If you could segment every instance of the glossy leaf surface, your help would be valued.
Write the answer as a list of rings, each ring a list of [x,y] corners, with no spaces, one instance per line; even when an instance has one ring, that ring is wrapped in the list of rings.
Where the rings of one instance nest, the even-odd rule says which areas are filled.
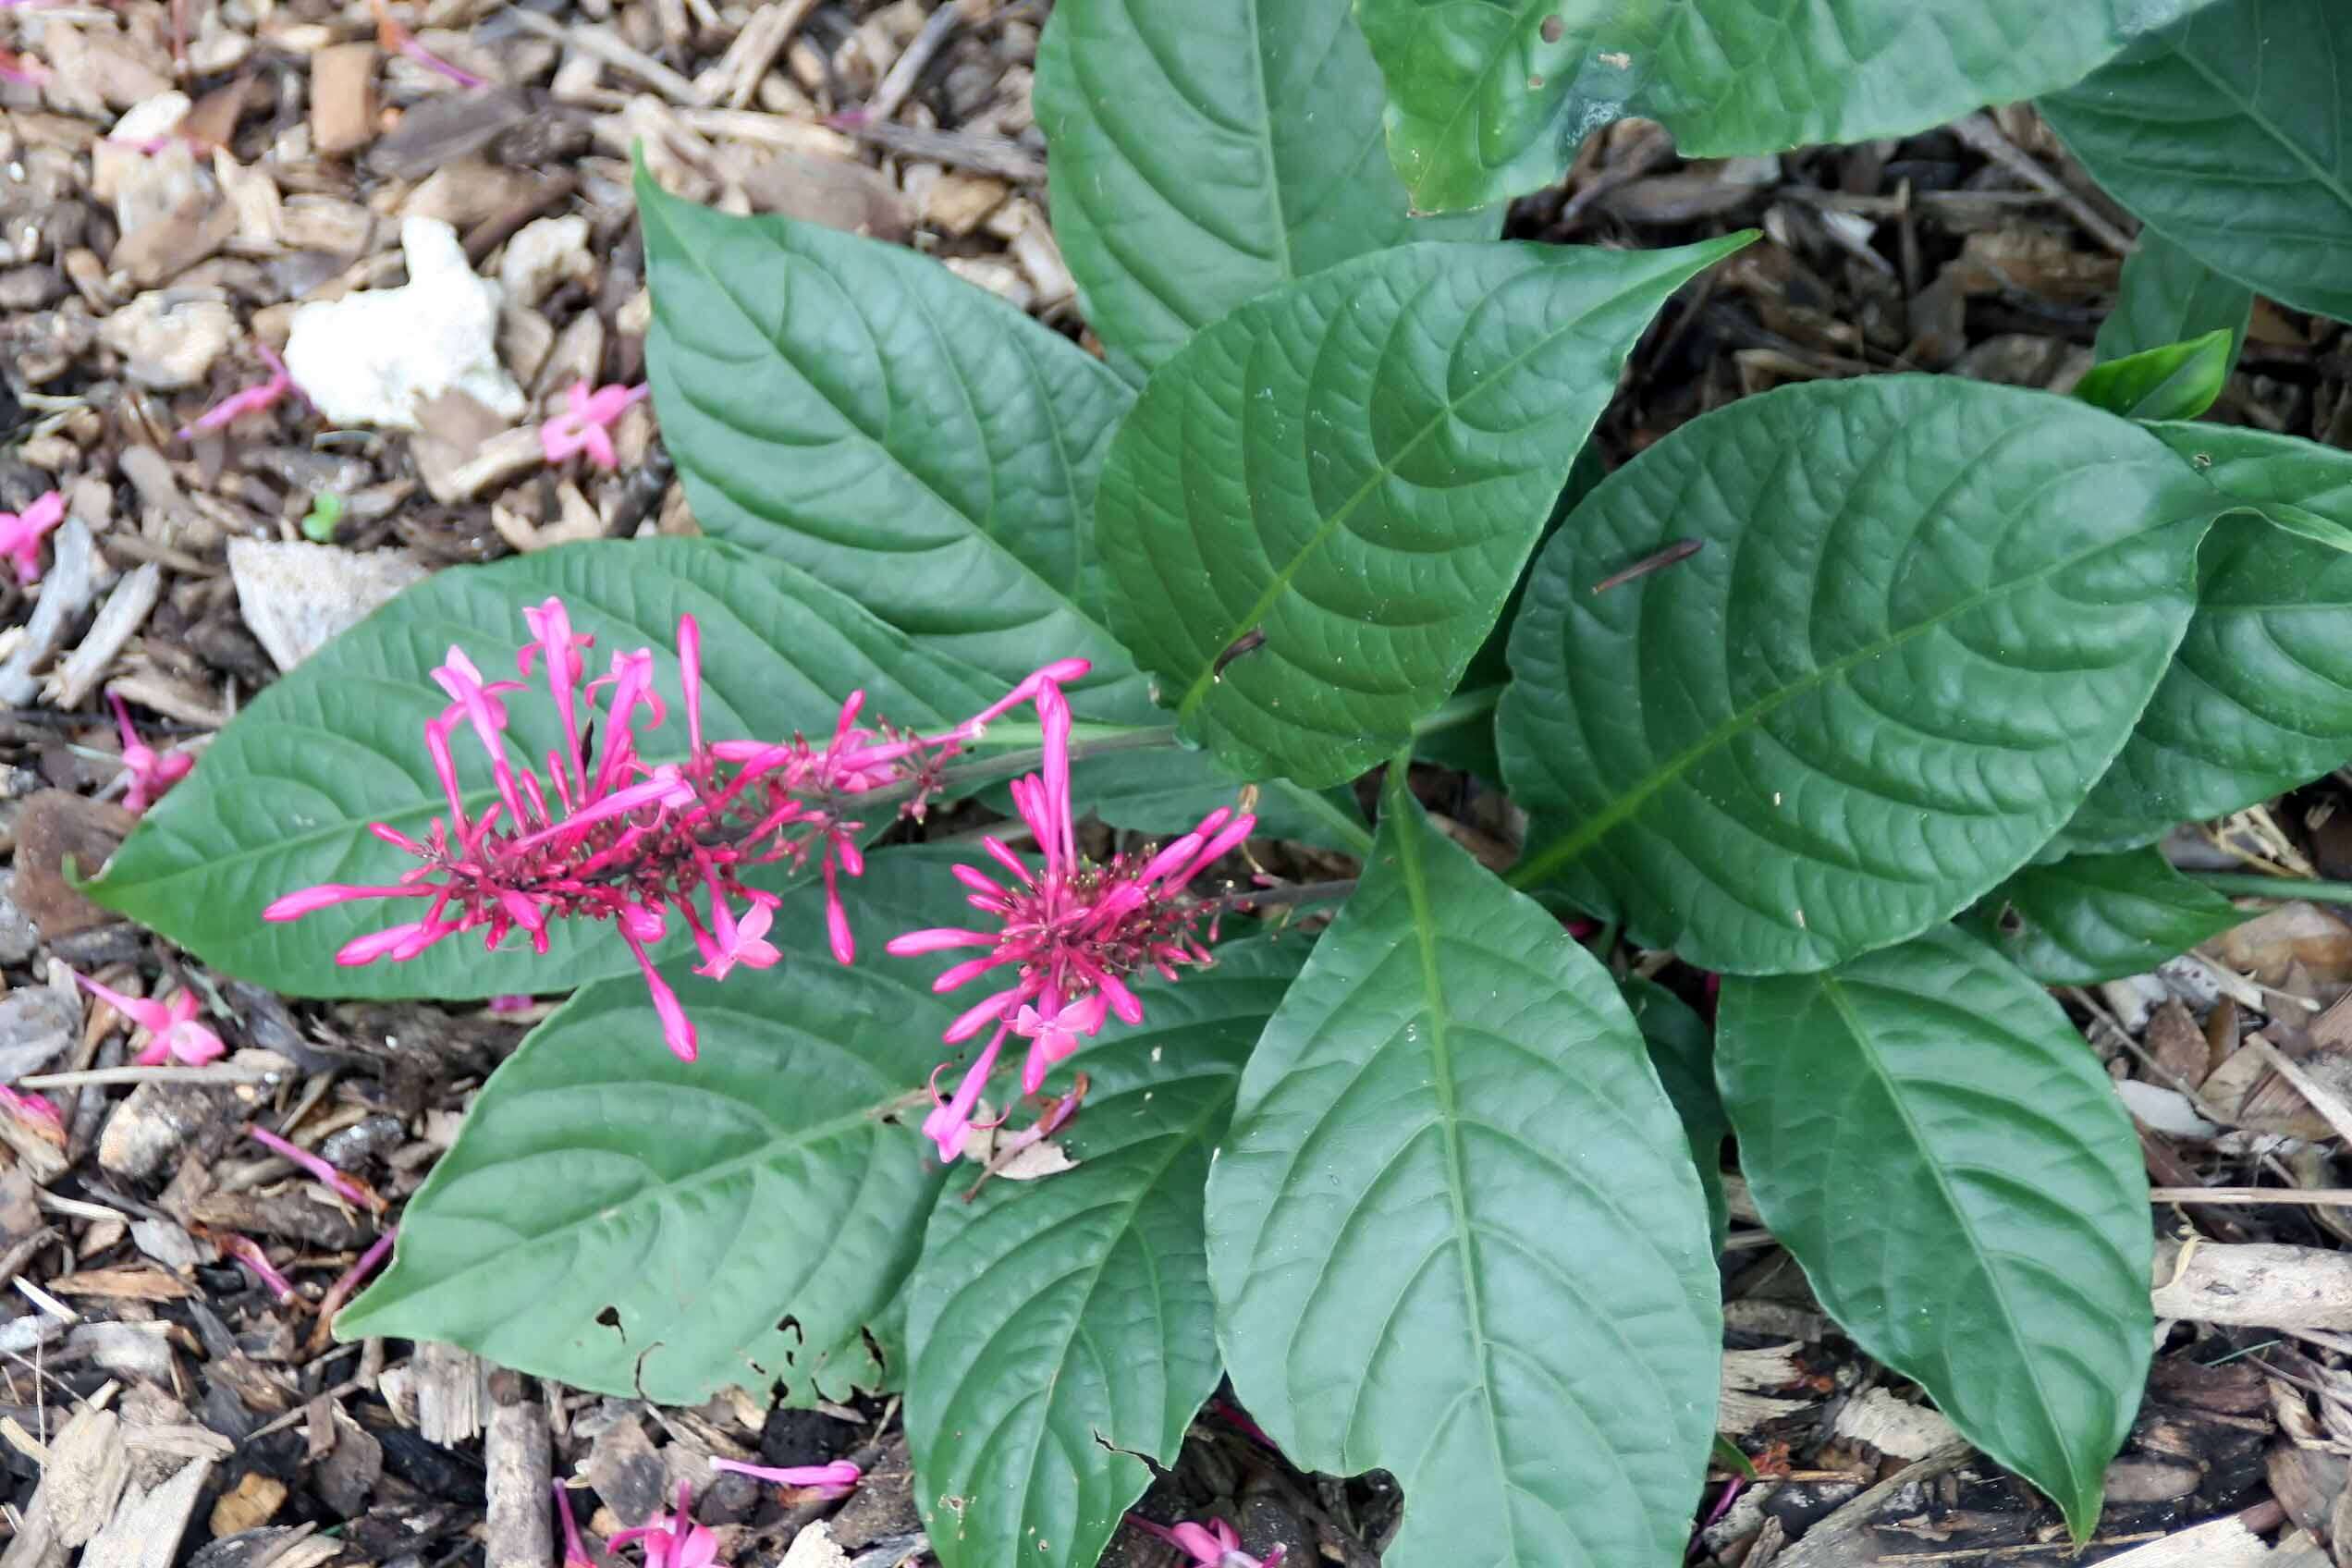
[[[1200,335],[1158,371],[1115,439],[1100,491],[1097,539],[1116,587],[1111,620],[1181,725],[1239,777],[1285,776],[1309,787],[1339,783],[1404,744],[1415,721],[1450,693],[1492,625],[1634,341],[1674,287],[1745,241],[1739,238],[1680,250],[1634,252],[1522,245],[1412,245],[1346,263],[1249,304]]]
[[[559,925],[544,957],[517,937],[507,950],[485,955],[475,937],[451,937],[410,962],[339,968],[332,955],[348,939],[414,916],[383,901],[343,904],[291,924],[264,924],[259,913],[278,895],[320,883],[387,884],[418,862],[368,832],[378,820],[416,837],[447,807],[424,750],[423,727],[448,701],[428,676],[456,644],[492,680],[513,673],[516,648],[531,637],[519,611],[555,594],[601,653],[650,646],[660,689],[677,692],[676,628],[680,612],[695,614],[704,635],[705,725],[713,735],[771,739],[830,733],[848,693],[864,689],[870,714],[923,729],[954,722],[1002,692],[982,674],[921,647],[793,568],[708,541],[611,542],[574,545],[482,567],[446,570],[399,597],[261,692],[214,742],[190,778],[148,814],[91,893],[230,974],[292,995],[466,998],[509,993],[546,993],[635,970],[627,948],[604,925]],[[510,697],[508,739],[518,761],[542,758],[563,744],[552,705],[542,688]],[[640,731],[648,762],[673,760],[686,752],[684,716],[674,707],[666,725]],[[474,813],[496,798],[478,746],[462,737],[458,761]]]
[[[2224,386],[2236,347],[2228,328],[2218,328],[2197,338],[2149,349],[2096,365],[2074,388],[2076,398],[2123,417],[2140,420],[2194,420],[2210,408]]]
[[[1589,131],[1628,114],[1663,121],[1686,157],[1770,153],[1813,143],[1851,141],[1921,131],[1977,108],[2062,88],[2109,59],[2134,35],[2182,16],[2197,0],[1613,0],[1600,5],[1557,0],[1358,0],[1362,25],[1388,81],[1390,152],[1419,210],[1446,211],[1524,194],[1559,178]]]
[[[2124,263],[2116,304],[2097,333],[2097,352],[2102,361],[2120,359],[2141,351],[2190,340],[2218,329],[2231,333],[2229,361],[2234,366],[2248,328],[2253,291],[2216,272],[2150,228],[2139,235],[2137,250]]]
[[[1712,1432],[1721,1317],[1703,1202],[1681,1128],[1611,978],[1537,904],[1510,891],[1433,828],[1392,777],[1373,862],[1356,893],[1321,940],[1247,1065],[1233,1126],[1208,1185],[1209,1256],[1221,1343],[1239,1399],[1298,1464],[1338,1474],[1388,1468],[1403,1487],[1406,1510],[1393,1561],[1519,1568],[1587,1563],[1660,1568],[1681,1562]]]
[[[1728,1211],[1722,1178],[1722,1146],[1731,1131],[1715,1080],[1712,1031],[1699,1014],[1664,986],[1635,977],[1623,983],[1623,996],[1638,1026],[1660,1082],[1683,1122],[1708,1207],[1711,1235],[1719,1252],[1728,1233]]]
[[[1050,1568],[1093,1568],[1121,1515],[1152,1478],[1139,1453],[1172,1464],[1188,1424],[1221,1376],[1203,1252],[1203,1192],[1215,1145],[1224,1133],[1242,1065],[1295,971],[1304,945],[1292,938],[1229,945],[1216,967],[1141,990],[1146,1017],[1137,1028],[1113,1027],[1073,1060],[1091,1084],[1082,1110],[1058,1141],[1077,1168],[1036,1182],[991,1181],[968,1206],[950,1194],[937,1209],[909,1292],[909,1334],[915,1353],[906,1417],[917,1467],[916,1501],[944,1568],[1034,1562]],[[953,1172],[959,1187],[976,1174],[968,1161]]]
[[[2075,850],[2115,849],[2151,841],[2174,824],[2234,812],[2325,774],[2352,759],[2352,556],[2250,514],[2223,517],[2203,547],[2198,606],[2178,653],[2122,753],[2067,827],[2066,845]],[[2300,440],[2244,429],[2188,424],[2151,427],[2227,498],[2261,512],[2290,506],[2340,528],[2352,523],[2352,455]]]
[[[2142,974],[2248,918],[2226,899],[2180,875],[2152,848],[2109,855],[2078,855],[2024,868],[1995,890],[1963,922],[2031,977],[2045,986],[2087,985]]]
[[[1055,236],[1078,283],[1089,320],[1119,361],[1146,373],[1171,356],[1190,336],[1256,296],[1353,256],[1414,240],[1491,237],[1491,216],[1415,222],[1383,147],[1381,80],[1353,18],[1351,0],[1190,0],[1179,6],[1142,0],[1066,0],[1054,8],[1038,48],[1035,107],[1047,140]]]
[[[2105,1469],[2137,1414],[2150,1351],[2150,1228],[2138,1140],[2095,1056],[2049,994],[1973,937],[1945,926],[1819,975],[1725,980],[1721,999],[1717,1068],[1752,1194],[1768,1227],[1799,1259],[1822,1305],[1869,1354],[1921,1384],[1968,1439],[2060,1504],[2079,1543],[2097,1521]]]
[[[955,1011],[927,986],[939,966],[874,956],[846,970],[826,956],[821,896],[810,888],[788,897],[770,934],[788,955],[782,966],[708,983],[675,962],[665,972],[700,1028],[700,1060],[684,1064],[669,1054],[643,982],[632,977],[590,986],[540,1027],[484,1087],[458,1138],[404,1211],[394,1264],[337,1321],[342,1336],[388,1335],[457,1342],[506,1366],[608,1394],[690,1405],[731,1384],[761,1394],[779,1379],[797,1403],[903,1378],[902,1349],[889,1330],[893,1301],[913,1267],[942,1173],[917,1131],[921,1084],[941,1053],[937,1035]],[[956,918],[962,900],[937,851],[892,851],[870,856],[867,876],[846,888],[852,915],[874,937]],[[893,1359],[876,1364],[866,1333]]]
[[[2104,189],[2162,236],[2212,269],[2286,304],[2339,318],[2352,317],[2352,284],[2341,262],[2352,243],[2352,170],[2343,129],[2352,118],[2352,11],[2332,0],[2226,0],[2202,8],[2070,89],[2042,98],[2039,109]]]
[[[1720,972],[1778,973],[1818,969],[1948,919],[2026,861],[2064,824],[2123,744],[2180,639],[2193,605],[2195,554],[2218,499],[2151,435],[2128,422],[2050,395],[1919,376],[1808,385],[1743,400],[1686,425],[1605,481],[1537,561],[1510,648],[1514,677],[1497,718],[1506,783],[1537,820],[1516,881],[1555,880],[1586,908],[1621,917],[1633,939]],[[1680,536],[1702,540],[1697,554],[1634,582],[1595,593],[1610,575]]]
[[[665,439],[703,530],[790,562],[861,602],[882,620],[1011,684],[1051,658],[1090,657],[1097,672],[1081,715],[1117,722],[1144,717],[1141,681],[1098,619],[1102,590],[1090,536],[1093,498],[1110,434],[1133,395],[1101,361],[913,251],[778,216],[733,217],[666,195],[642,173],[637,187],[654,307],[647,368]]]

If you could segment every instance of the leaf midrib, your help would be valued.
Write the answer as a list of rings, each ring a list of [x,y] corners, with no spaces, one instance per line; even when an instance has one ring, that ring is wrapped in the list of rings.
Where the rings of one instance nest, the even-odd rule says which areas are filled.
[[[1960,1203],[1945,1171],[1857,1012],[1833,974],[1819,976],[1822,993],[1856,1044],[1867,1070],[1900,1119],[1905,1133],[1930,1175],[1939,1196],[1991,1288],[2009,1342],[2023,1348],[2030,1343],[2022,1331],[2005,1280],[1992,1263],[1970,1212]],[[2061,1510],[2070,1516],[2081,1498],[2081,1477],[2076,1473],[2075,1458],[2052,1412],[2050,1394],[2036,1359],[2029,1353],[2017,1358],[2036,1393],[2035,1414],[2040,1417],[2065,1467],[2073,1496]]]
[[[1248,631],[1261,625],[1298,574],[1342,528],[1354,510],[1393,478],[1405,459],[1432,435],[1448,424],[1461,407],[1480,396],[1560,340],[1574,336],[1594,319],[1660,280],[1647,276],[1580,311],[1558,329],[1537,338],[1522,352],[1492,367],[1468,393],[1457,395],[1451,386],[1441,405],[1412,436],[1372,470],[1361,484],[1329,514],[1286,564],[1276,572],[1251,609],[1207,645],[1210,651],[1177,707],[1180,723],[1190,721],[1216,680],[1215,657]],[[1507,286],[1516,283],[1543,263],[1539,261],[1488,288],[1478,301],[1462,312],[1465,321],[1476,315]],[[1534,465],[1524,464],[1484,478],[1514,477],[1530,472]],[[1409,301],[1389,325],[1391,335],[1404,324],[1412,309]],[[1245,427],[1253,416],[1246,398],[1241,423]],[[1538,518],[1525,529],[1531,536],[1542,524]],[[1255,528],[1255,515],[1240,521]],[[1479,482],[1465,479],[1457,488]],[[1457,332],[1453,346],[1458,350],[1461,337]],[[1422,292],[1432,280],[1423,279]]]
[[[1403,758],[1392,766],[1389,810],[1398,814],[1397,858],[1412,912],[1425,996],[1429,1003],[1431,1084],[1438,1104],[1445,1147],[1448,1200],[1452,1214],[1456,1254],[1467,1307],[1467,1330],[1476,1347],[1480,1375],[1475,1390],[1483,1415],[1496,1477],[1507,1477],[1511,1472],[1491,1392],[1493,1351],[1486,1328],[1481,1276],[1470,1244],[1472,1227],[1466,1198],[1468,1179],[1459,1127],[1459,1111],[1452,1060],[1451,1021],[1436,949],[1436,918],[1422,856],[1424,828],[1403,781]],[[1508,1508],[1502,1511],[1512,1562],[1520,1559],[1516,1520]]]
[[[2226,101],[2236,105],[2249,122],[2264,132],[2308,170],[2313,179],[2333,195],[2348,214],[2352,214],[2352,185],[2347,185],[2341,170],[2328,170],[2286,135],[2282,128],[2259,110],[2255,100],[2241,98],[2233,85],[2212,72],[2203,60],[2185,47],[2193,24],[2174,45],[2172,54]]]
[[[2021,576],[2006,579],[1888,636],[1863,645],[1776,690],[1730,716],[1572,831],[1522,862],[1508,876],[1513,886],[1523,888],[1537,882],[1575,859],[1638,814],[1650,801],[1689,769],[1799,696],[1809,694],[1857,668],[1981,607],[2162,530],[2183,526],[2194,519],[2174,516],[2123,538],[2109,538]],[[2205,519],[2208,526],[2223,513],[2219,508]]]
[[[913,470],[852,421],[844,418],[843,423],[870,452],[876,453],[939,505],[945,513],[960,521],[974,537],[985,540],[997,555],[1012,565],[1018,572],[1052,595],[1074,619],[1100,635],[1108,648],[1124,648],[1118,639],[1094,617],[1080,607],[1071,594],[1062,591],[936,488],[925,476]],[[663,192],[661,202],[640,202],[641,223],[660,222],[676,251],[691,260],[694,270],[757,331],[755,317],[668,219],[664,210],[666,202],[683,200]],[[1121,417],[1121,423],[1133,407],[1133,390],[1105,364],[1089,355],[1079,356],[1124,405]],[[778,251],[806,263],[818,264],[815,258],[778,244]],[[758,334],[778,357],[789,361],[789,355],[763,330]],[[717,414],[697,409],[704,416],[724,426],[733,427]],[[1091,532],[1094,520],[1094,507],[1087,505],[1085,524]],[[1047,423],[1054,425],[1059,439],[1060,421],[1049,417]],[[1045,398],[1049,410],[1051,398]],[[643,178],[650,184],[650,175]]]

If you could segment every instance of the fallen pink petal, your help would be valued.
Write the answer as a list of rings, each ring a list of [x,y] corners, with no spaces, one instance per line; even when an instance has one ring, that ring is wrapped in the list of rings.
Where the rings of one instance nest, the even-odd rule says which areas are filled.
[[[123,804],[132,815],[141,815],[192,770],[196,758],[190,753],[177,750],[160,754],[138,738],[121,696],[110,691],[107,695],[117,721],[126,777],[129,781]]]
[[[647,1525],[616,1533],[607,1542],[609,1550],[617,1552],[632,1544],[642,1545],[644,1568],[710,1568],[717,1560],[717,1541],[715,1532],[692,1520],[690,1513],[691,1491],[686,1482],[678,1485],[675,1513],[655,1515]]]
[[[771,1467],[722,1458],[712,1459],[713,1470],[739,1474],[782,1487],[815,1489],[823,1498],[835,1499],[848,1496],[859,1485],[864,1473],[856,1464],[844,1460],[811,1466]]]
[[[175,992],[167,1003],[126,996],[75,972],[72,978],[86,991],[113,1007],[123,1017],[148,1034],[148,1042],[134,1059],[138,1066],[158,1066],[174,1060],[186,1066],[204,1066],[225,1054],[226,1047],[214,1031],[197,1020],[201,1004],[192,991],[183,988]]]
[[[632,388],[612,384],[592,391],[586,381],[578,381],[567,391],[567,410],[543,422],[538,433],[546,462],[557,465],[584,451],[594,465],[608,472],[619,468],[619,459],[609,430],[628,408],[650,395],[650,386],[642,384]]]
[[[66,514],[64,496],[54,489],[36,499],[18,513],[0,512],[0,557],[11,562],[20,585],[29,586],[42,578],[41,548],[43,538],[63,521]]]
[[[1278,1547],[1263,1560],[1243,1552],[1238,1532],[1224,1520],[1212,1520],[1207,1525],[1186,1522],[1168,1527],[1132,1513],[1125,1515],[1127,1524],[1178,1549],[1194,1568],[1274,1568],[1284,1560],[1284,1549]]]
[[[278,1134],[256,1124],[247,1125],[247,1135],[312,1176],[348,1202],[363,1210],[380,1207],[381,1202],[374,1193],[318,1156],[298,1146]]]
[[[210,408],[177,433],[178,439],[186,441],[200,434],[225,428],[246,415],[264,411],[290,395],[300,395],[282,359],[266,343],[255,342],[255,350],[272,372],[265,381],[235,393]]]

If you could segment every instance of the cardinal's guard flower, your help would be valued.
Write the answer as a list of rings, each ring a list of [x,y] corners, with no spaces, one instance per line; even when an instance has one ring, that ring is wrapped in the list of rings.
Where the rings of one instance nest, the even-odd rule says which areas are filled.
[[[1187,1522],[1167,1528],[1133,1513],[1127,1515],[1127,1523],[1179,1549],[1194,1568],[1275,1568],[1284,1560],[1284,1549],[1278,1547],[1262,1561],[1242,1551],[1239,1534],[1224,1520],[1213,1520],[1207,1525]]]
[[[607,1543],[610,1550],[617,1552],[631,1543],[643,1543],[645,1568],[710,1568],[717,1561],[717,1542],[715,1532],[692,1520],[689,1512],[691,1492],[687,1482],[679,1484],[675,1513],[655,1516],[647,1525],[616,1533]]]
[[[1114,1015],[1128,1023],[1141,1022],[1144,1008],[1124,978],[1147,965],[1173,980],[1177,965],[1208,960],[1196,932],[1217,912],[1217,901],[1186,897],[1191,881],[1252,833],[1256,817],[1221,809],[1154,854],[1121,854],[1098,865],[1076,852],[1069,775],[1070,709],[1058,686],[1048,680],[1034,698],[1044,737],[1043,772],[1013,781],[1011,797],[1046,862],[1037,872],[995,836],[980,840],[1006,883],[969,864],[954,868],[972,906],[999,922],[994,931],[945,927],[911,932],[888,942],[887,950],[902,957],[968,947],[988,949],[947,970],[935,981],[934,990],[947,992],[997,970],[1011,967],[1014,981],[967,1010],[944,1033],[949,1045],[995,1028],[951,1098],[938,1098],[923,1127],[947,1159],[959,1154],[972,1128],[972,1114],[1009,1034],[1030,1041],[1022,1076],[1023,1093],[1035,1094],[1050,1070]]]
[[[222,1056],[227,1048],[214,1032],[197,1020],[200,1002],[192,991],[183,988],[173,995],[168,1003],[128,997],[77,973],[73,978],[85,990],[113,1007],[122,1016],[149,1033],[148,1042],[134,1060],[138,1066],[155,1066],[175,1059],[187,1066],[202,1066]]]
[[[974,717],[936,737],[859,724],[864,693],[849,694],[829,742],[713,739],[704,734],[700,629],[692,615],[680,618],[678,649],[686,745],[681,760],[654,763],[641,753],[640,730],[668,724],[671,705],[657,689],[651,649],[613,654],[606,674],[589,679],[591,638],[576,633],[560,598],[522,611],[534,638],[516,656],[521,680],[490,680],[455,646],[431,675],[449,702],[423,729],[424,746],[447,806],[421,840],[379,823],[374,834],[422,862],[390,885],[321,885],[284,894],[263,911],[265,920],[287,921],[359,899],[424,900],[417,918],[352,938],[337,955],[345,965],[411,959],[459,932],[479,931],[490,949],[519,930],[535,951],[545,952],[557,920],[609,921],[639,963],[671,1050],[693,1060],[697,1032],[651,957],[675,914],[695,939],[703,974],[720,979],[737,965],[766,969],[781,958],[766,936],[777,900],[741,880],[756,864],[818,863],[827,888],[831,949],[844,964],[855,952],[838,879],[862,872],[856,796],[892,790],[897,812],[918,815],[939,781],[940,764],[997,717],[1046,687],[1086,673],[1083,659],[1051,664]],[[539,769],[509,753],[509,704],[538,672],[561,740]],[[458,777],[454,744],[461,731],[486,755],[495,797],[475,815]]]
[[[138,738],[122,699],[111,691],[106,694],[116,715],[122,743],[122,759],[129,786],[124,803],[132,815],[141,815],[190,771],[196,763],[193,754],[179,750],[160,753]]]
[[[11,561],[20,585],[30,585],[41,578],[40,548],[43,538],[64,520],[66,508],[62,493],[53,490],[37,498],[20,513],[0,512],[0,557]]]
[[[771,1467],[722,1458],[711,1460],[713,1470],[741,1474],[778,1486],[815,1489],[822,1498],[838,1499],[850,1495],[861,1482],[863,1471],[851,1461],[839,1460],[822,1465]]]
[[[544,456],[551,466],[584,450],[595,465],[609,472],[619,467],[619,458],[608,429],[628,408],[651,394],[648,383],[631,388],[611,384],[592,391],[586,380],[576,381],[567,391],[567,410],[545,421],[538,430]]]

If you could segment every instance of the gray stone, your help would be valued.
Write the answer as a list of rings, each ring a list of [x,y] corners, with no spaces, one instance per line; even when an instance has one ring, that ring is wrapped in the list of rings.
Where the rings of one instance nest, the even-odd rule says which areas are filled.
[[[0,964],[21,964],[31,957],[38,945],[38,932],[30,918],[13,901],[13,875],[0,877]]]
[[[354,625],[401,591],[424,579],[428,570],[404,551],[387,550],[361,554],[332,546],[292,542],[235,539],[228,545],[228,561],[245,623],[282,671],[289,670],[337,634]]]
[[[0,1082],[11,1082],[25,1074],[37,1072],[64,1053],[72,1042],[80,1016],[72,1001],[45,986],[24,986],[0,997]]]

